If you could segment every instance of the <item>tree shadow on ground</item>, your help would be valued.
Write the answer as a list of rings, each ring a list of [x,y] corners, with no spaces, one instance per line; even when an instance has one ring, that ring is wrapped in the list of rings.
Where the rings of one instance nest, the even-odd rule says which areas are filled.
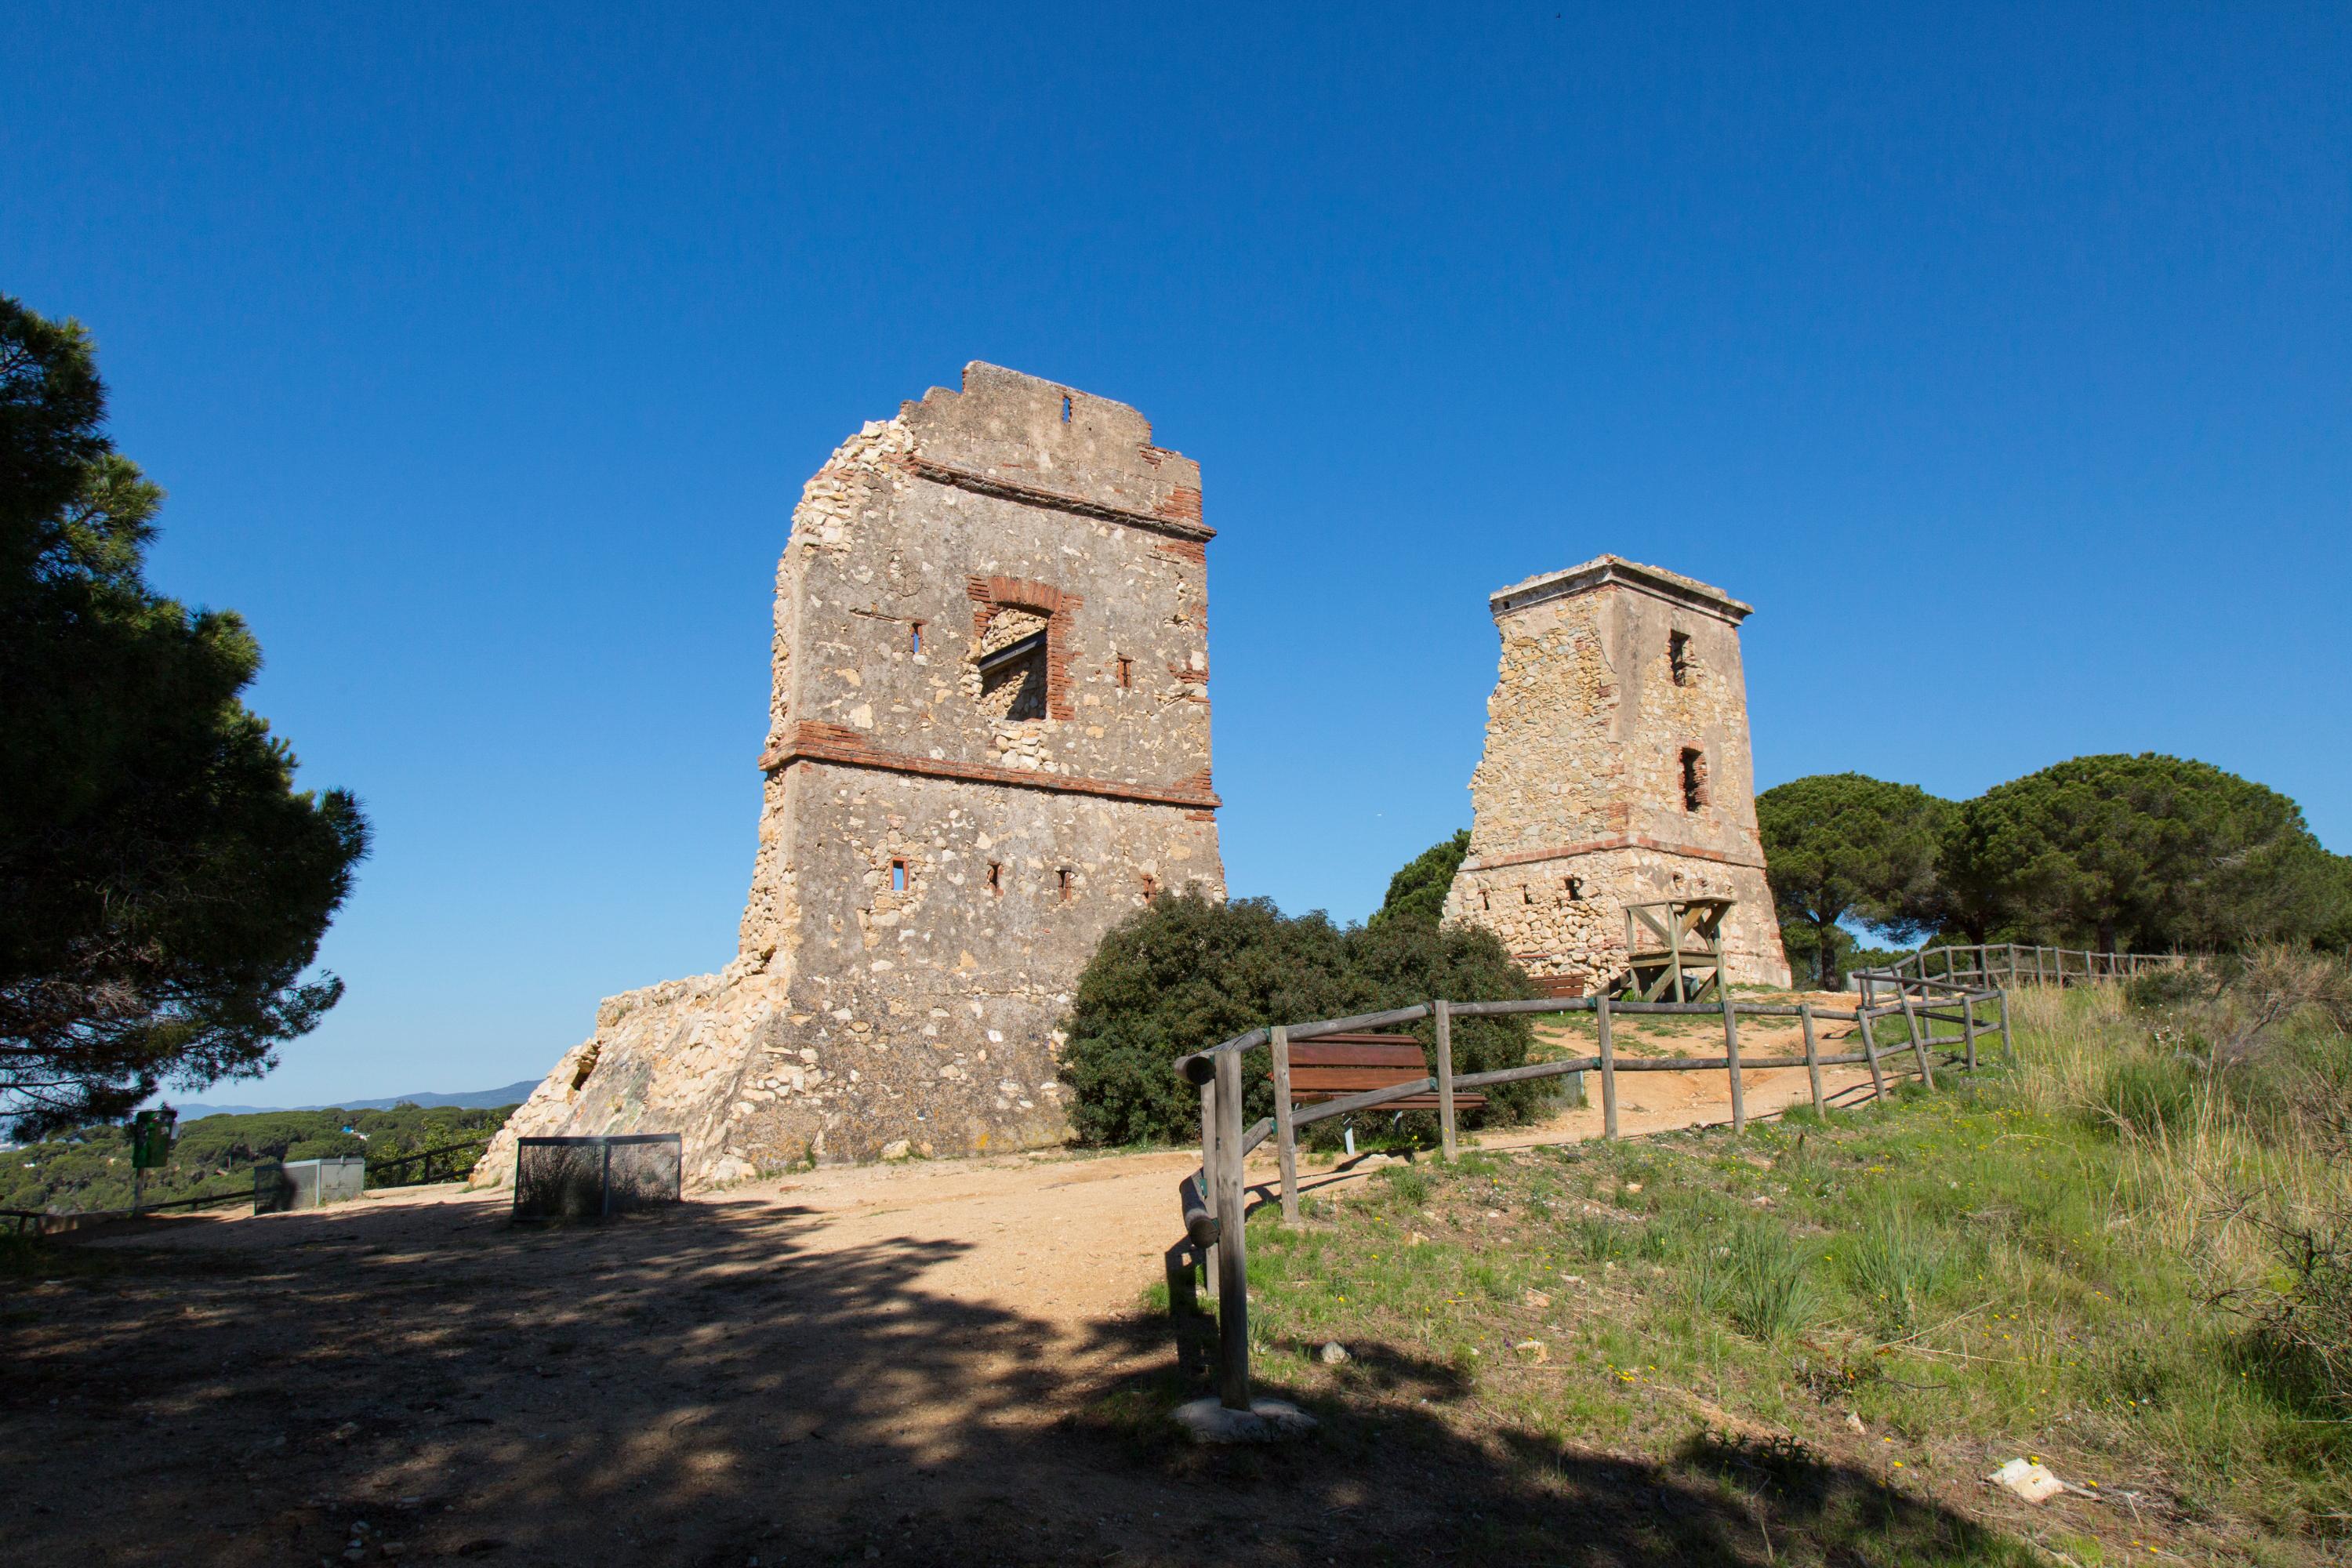
[[[808,1245],[823,1217],[785,1205],[719,1197],[601,1226],[527,1227],[482,1205],[353,1208],[276,1218],[225,1247],[226,1226],[190,1227],[184,1244],[118,1251],[112,1266],[0,1287],[0,1463],[20,1504],[0,1515],[0,1561],[202,1565],[462,1558],[491,1563],[1565,1563],[1614,1564],[1858,1560],[1995,1560],[2007,1553],[1969,1521],[1807,1457],[1698,1443],[1663,1465],[1609,1458],[1448,1418],[1476,1394],[1454,1370],[1389,1346],[1360,1348],[1360,1389],[1314,1400],[1319,1432],[1279,1449],[1207,1451],[1181,1440],[1164,1412],[1195,1390],[1174,1372],[1164,1323],[1139,1314],[1093,1324],[1080,1335],[926,1282],[961,1244],[894,1242],[820,1253]]]

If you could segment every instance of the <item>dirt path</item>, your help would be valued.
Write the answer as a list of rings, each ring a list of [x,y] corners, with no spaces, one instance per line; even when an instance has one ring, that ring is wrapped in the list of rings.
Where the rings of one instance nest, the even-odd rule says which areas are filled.
[[[0,1561],[227,1565],[474,1558],[507,1563],[1108,1562],[1433,1560],[1456,1512],[1507,1519],[1538,1506],[1521,1461],[1483,1436],[1448,1368],[1402,1369],[1428,1384],[1427,1409],[1351,1438],[1346,1465],[1194,1456],[1153,1415],[1171,1376],[1164,1327],[1138,1308],[1177,1231],[1175,1184],[1192,1159],[1172,1152],[1098,1157],[1067,1154],[824,1171],[709,1194],[672,1210],[598,1227],[513,1226],[500,1194],[427,1188],[268,1218],[162,1220],[74,1247],[75,1273],[12,1286],[0,1300],[0,1470],[30,1507],[0,1511]],[[1624,1078],[1627,1133],[1723,1118],[1721,1073]],[[1598,1134],[1598,1110],[1486,1138],[1503,1149]],[[1642,1484],[1713,1529],[1714,1492],[1660,1472]],[[1800,1071],[1755,1075],[1749,1113],[1758,1117],[1806,1094]],[[1342,1194],[1374,1165],[1309,1166],[1306,1184]]]
[[[992,1308],[1074,1331],[1134,1308],[1143,1289],[1161,1277],[1163,1253],[1180,1236],[1175,1186],[1199,1158],[1186,1152],[1099,1155],[1059,1153],[835,1168],[725,1189],[725,1202],[795,1215],[799,1253],[811,1258],[897,1246],[926,1258],[908,1281],[946,1300]],[[1723,1072],[1622,1074],[1620,1131],[1624,1137],[1729,1121],[1728,1089]],[[1472,1139],[1478,1148],[1511,1151],[1601,1137],[1603,1121],[1595,1081],[1586,1107],[1565,1110],[1534,1125],[1487,1131]],[[461,1206],[488,1222],[502,1218],[509,1194],[436,1187],[371,1194],[366,1207],[383,1215]],[[173,1234],[166,1246],[208,1248],[273,1247],[280,1239],[269,1226],[232,1214]],[[1760,1119],[1806,1100],[1809,1091],[1802,1069],[1770,1069],[1744,1074],[1748,1115]],[[1302,1168],[1302,1190],[1329,1195],[1370,1178],[1389,1161],[1374,1155],[1351,1159],[1308,1156]],[[1720,1047],[1720,1035],[1689,1026],[1653,1037],[1676,1055]],[[1272,1201],[1278,1175],[1269,1144],[1249,1163],[1254,1204]],[[1750,1027],[1743,1032],[1755,1056],[1795,1054],[1795,1033]],[[1834,1103],[1868,1091],[1866,1070],[1824,1070],[1824,1089]],[[442,1220],[419,1217],[399,1225],[423,1241]],[[1843,1042],[1824,1040],[1823,1050],[1834,1055]]]

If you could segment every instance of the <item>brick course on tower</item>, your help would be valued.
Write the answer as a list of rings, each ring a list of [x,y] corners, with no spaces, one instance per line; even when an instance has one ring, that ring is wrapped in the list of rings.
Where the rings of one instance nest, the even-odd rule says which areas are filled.
[[[1149,422],[1129,406],[977,362],[956,391],[938,389],[845,443],[805,488],[778,572],[764,806],[738,957],[720,973],[609,998],[593,1037],[565,1056],[481,1162],[485,1182],[507,1179],[514,1135],[675,1131],[684,1134],[688,1181],[722,1182],[798,1163],[1024,1148],[1061,1141],[1069,1131],[1056,1060],[1072,984],[1106,931],[1160,889],[1223,894],[1210,769],[1205,547],[1198,464],[1153,444]]]
[[[1732,980],[1786,986],[1790,977],[1766,880],[1753,800],[1752,763],[1738,627],[1752,608],[1713,587],[1670,572],[1606,556],[1504,588],[1489,597],[1503,644],[1483,757],[1473,776],[1473,842],[1449,892],[1445,915],[1492,929],[1533,973],[1562,977],[1590,991],[1624,971],[1624,905],[1696,896],[1737,900],[1724,936]]]

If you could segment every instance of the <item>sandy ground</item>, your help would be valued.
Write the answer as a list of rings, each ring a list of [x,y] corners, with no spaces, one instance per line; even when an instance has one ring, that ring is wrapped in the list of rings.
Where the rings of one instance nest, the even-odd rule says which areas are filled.
[[[1345,1474],[1260,1457],[1246,1486],[1208,1484],[1115,1418],[1124,1393],[1170,1377],[1166,1328],[1138,1306],[1179,1231],[1175,1186],[1193,1160],[1169,1152],[1108,1156],[1062,1154],[832,1170],[702,1195],[676,1209],[596,1226],[515,1226],[501,1194],[412,1188],[299,1215],[160,1220],[82,1243],[93,1271],[14,1288],[0,1307],[0,1471],[24,1506],[0,1510],[0,1562],[236,1564],[475,1557],[499,1563],[1100,1562],[1429,1560],[1463,1494],[1504,1515],[1526,1504],[1510,1464],[1429,1420],[1412,1431],[1411,1475],[1451,1474],[1445,1496],[1374,1485],[1385,1461],[1366,1457]],[[1722,1074],[1622,1076],[1626,1134],[1727,1117]],[[1484,1138],[1502,1149],[1599,1135],[1599,1109]],[[1751,1075],[1751,1118],[1806,1098],[1803,1072]],[[1301,1186],[1342,1194],[1378,1162],[1309,1164]],[[1772,1035],[1742,1033],[1752,1055],[1780,1054]],[[1445,1398],[1450,1373],[1407,1369]],[[1825,1075],[1844,1099],[1866,1073]],[[1271,1159],[1251,1172],[1270,1198]]]

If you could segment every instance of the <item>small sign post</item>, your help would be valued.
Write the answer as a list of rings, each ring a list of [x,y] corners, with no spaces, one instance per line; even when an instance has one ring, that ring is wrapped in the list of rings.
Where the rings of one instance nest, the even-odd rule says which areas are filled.
[[[147,1170],[167,1165],[177,1112],[167,1104],[158,1109],[136,1112],[129,1132],[134,1179],[132,1212],[134,1218],[143,1207],[143,1191]]]

